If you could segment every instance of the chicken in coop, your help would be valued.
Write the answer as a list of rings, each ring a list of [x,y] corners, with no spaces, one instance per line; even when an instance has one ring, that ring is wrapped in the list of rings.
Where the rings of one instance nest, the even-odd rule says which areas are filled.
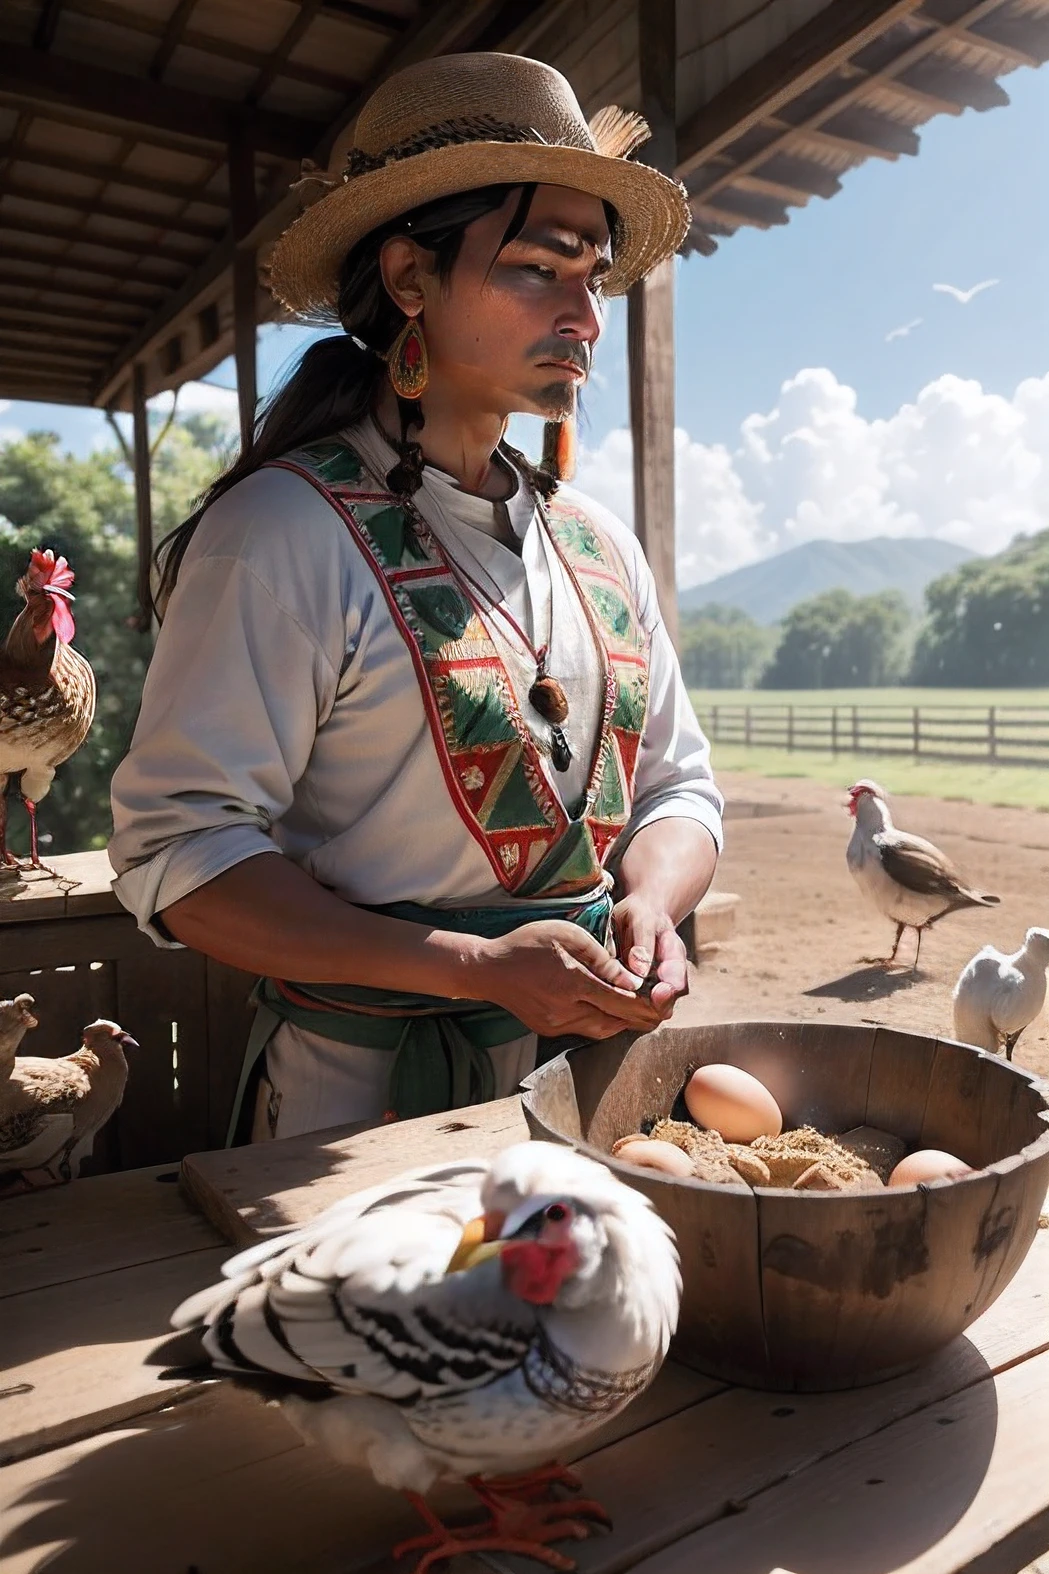
[[[1021,1033],[1038,1017],[1044,1007],[1047,990],[1046,970],[1049,965],[1049,929],[1031,928],[1027,932],[1023,946],[1015,954],[1007,955],[989,944],[976,954],[961,973],[953,994],[954,1036],[963,1042],[997,1053],[1003,1050],[1010,1061]]]
[[[17,864],[6,843],[7,789],[15,778],[30,821],[31,867],[40,868],[36,807],[49,791],[56,770],[83,745],[94,719],[96,691],[93,671],[86,659],[71,647],[76,630],[70,606],[74,574],[63,556],[56,558],[52,551],[33,550],[27,571],[17,584],[25,603],[0,646],[0,867]]]
[[[883,789],[871,780],[860,780],[850,789],[848,808],[856,823],[847,850],[847,865],[865,895],[882,914],[896,924],[896,938],[890,957],[878,960],[890,966],[896,959],[903,934],[908,927],[916,931],[917,942],[913,968],[917,968],[923,933],[947,914],[966,908],[998,906],[999,897],[979,892],[968,884],[946,855],[928,840],[895,828]]]
[[[8,1077],[13,1066],[18,1049],[27,1032],[39,1026],[33,1013],[34,999],[29,993],[21,993],[12,999],[0,1001],[0,1085]]]
[[[129,1073],[124,1050],[139,1047],[118,1024],[101,1019],[84,1028],[80,1048],[68,1055],[56,1058],[11,1054],[6,1071],[0,1063],[0,1176],[20,1175],[29,1187],[70,1181],[78,1176],[81,1162],[91,1153],[96,1135],[120,1105]]]
[[[564,1146],[536,1142],[515,1145],[488,1162],[466,1160],[418,1169],[340,1201],[299,1230],[243,1251],[224,1266],[224,1282],[192,1296],[172,1318],[220,1371],[279,1392],[286,1414],[307,1441],[323,1445],[343,1464],[367,1469],[381,1485],[404,1492],[428,1528],[394,1552],[421,1552],[416,1574],[460,1552],[515,1551],[561,1570],[576,1566],[551,1543],[582,1536],[606,1515],[597,1503],[557,1496],[557,1486],[578,1490],[579,1481],[555,1460],[645,1390],[663,1361],[678,1315],[681,1285],[674,1237],[645,1198],[616,1179],[607,1169]],[[447,1479],[465,1481],[482,1503],[485,1518],[467,1528],[447,1529],[425,1499],[434,1484]]]

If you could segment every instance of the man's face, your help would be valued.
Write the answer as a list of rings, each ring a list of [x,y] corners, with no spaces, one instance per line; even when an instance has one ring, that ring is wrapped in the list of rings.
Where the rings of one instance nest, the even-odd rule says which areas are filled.
[[[611,265],[610,238],[602,202],[595,197],[553,186],[538,186],[520,234],[499,253],[500,242],[517,209],[519,193],[513,191],[503,207],[468,226],[451,277],[442,282],[434,274],[425,279],[423,323],[433,384],[451,401],[506,416],[518,411],[556,419],[573,413],[578,393],[589,373],[592,352],[602,328],[601,284]]]

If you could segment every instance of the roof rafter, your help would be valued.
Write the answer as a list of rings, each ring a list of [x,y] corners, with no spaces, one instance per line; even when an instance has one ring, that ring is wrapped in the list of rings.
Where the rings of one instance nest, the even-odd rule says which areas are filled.
[[[186,138],[224,147],[234,125],[245,125],[257,149],[297,160],[323,130],[321,123],[267,110],[245,110],[237,103],[200,93],[188,92],[96,66],[86,71],[79,61],[46,54],[26,46],[6,43],[0,58],[0,86],[24,100],[72,105],[81,110],[122,121],[125,136],[129,126],[173,131]]]
[[[135,224],[152,230],[174,232],[213,243],[221,235],[221,227],[111,201],[39,187],[11,176],[0,178],[0,197],[7,195],[21,200]],[[187,196],[186,202],[194,200],[193,196]]]
[[[10,160],[103,182],[117,184],[186,202],[198,203],[225,211],[228,205],[226,196],[193,185],[139,174],[115,163],[102,163],[77,158],[73,155],[35,148],[12,141],[0,144],[0,161]]]
[[[199,260],[199,252],[188,254],[162,241],[145,241],[113,236],[99,237],[81,229],[73,229],[35,218],[31,221],[3,215],[3,232],[6,237],[21,235],[28,237],[43,236],[73,245],[84,245],[104,250],[119,251],[144,258],[170,261],[188,270],[193,268]],[[73,258],[68,265],[79,266],[79,261]]]

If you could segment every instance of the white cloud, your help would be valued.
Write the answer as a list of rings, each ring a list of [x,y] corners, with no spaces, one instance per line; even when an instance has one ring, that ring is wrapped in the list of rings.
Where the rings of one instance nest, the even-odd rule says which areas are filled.
[[[0,445],[21,440],[25,434],[21,428],[11,425],[0,425]],[[11,400],[0,399],[0,417],[11,408]]]
[[[922,324],[923,319],[919,317],[905,324],[892,329],[885,337],[885,342],[889,343],[895,340],[909,336],[912,331]]]
[[[813,538],[852,540],[875,536],[936,536],[984,553],[1000,550],[1017,534],[1049,527],[1049,375],[1022,382],[1011,399],[985,392],[978,383],[945,373],[887,419],[870,421],[858,413],[856,393],[825,368],[809,368],[784,383],[775,408],[746,418],[736,448],[696,442],[681,428],[676,434],[679,583],[686,587]],[[576,483],[629,521],[632,516],[631,443],[626,430],[612,431],[597,448],[582,450]]]
[[[177,409],[179,415],[212,414],[226,419],[232,426],[238,419],[237,395],[235,390],[204,381],[185,383],[179,391]],[[163,392],[150,400],[150,410],[165,414],[170,410],[173,396],[171,392]]]

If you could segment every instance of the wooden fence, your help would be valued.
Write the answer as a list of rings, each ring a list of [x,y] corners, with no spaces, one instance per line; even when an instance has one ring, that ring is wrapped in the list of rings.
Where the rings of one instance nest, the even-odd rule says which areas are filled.
[[[758,703],[703,705],[701,699],[696,705],[700,720],[711,742],[801,752],[873,754],[943,762],[1019,766],[1049,766],[1049,706],[985,706],[958,704],[923,706]]]

